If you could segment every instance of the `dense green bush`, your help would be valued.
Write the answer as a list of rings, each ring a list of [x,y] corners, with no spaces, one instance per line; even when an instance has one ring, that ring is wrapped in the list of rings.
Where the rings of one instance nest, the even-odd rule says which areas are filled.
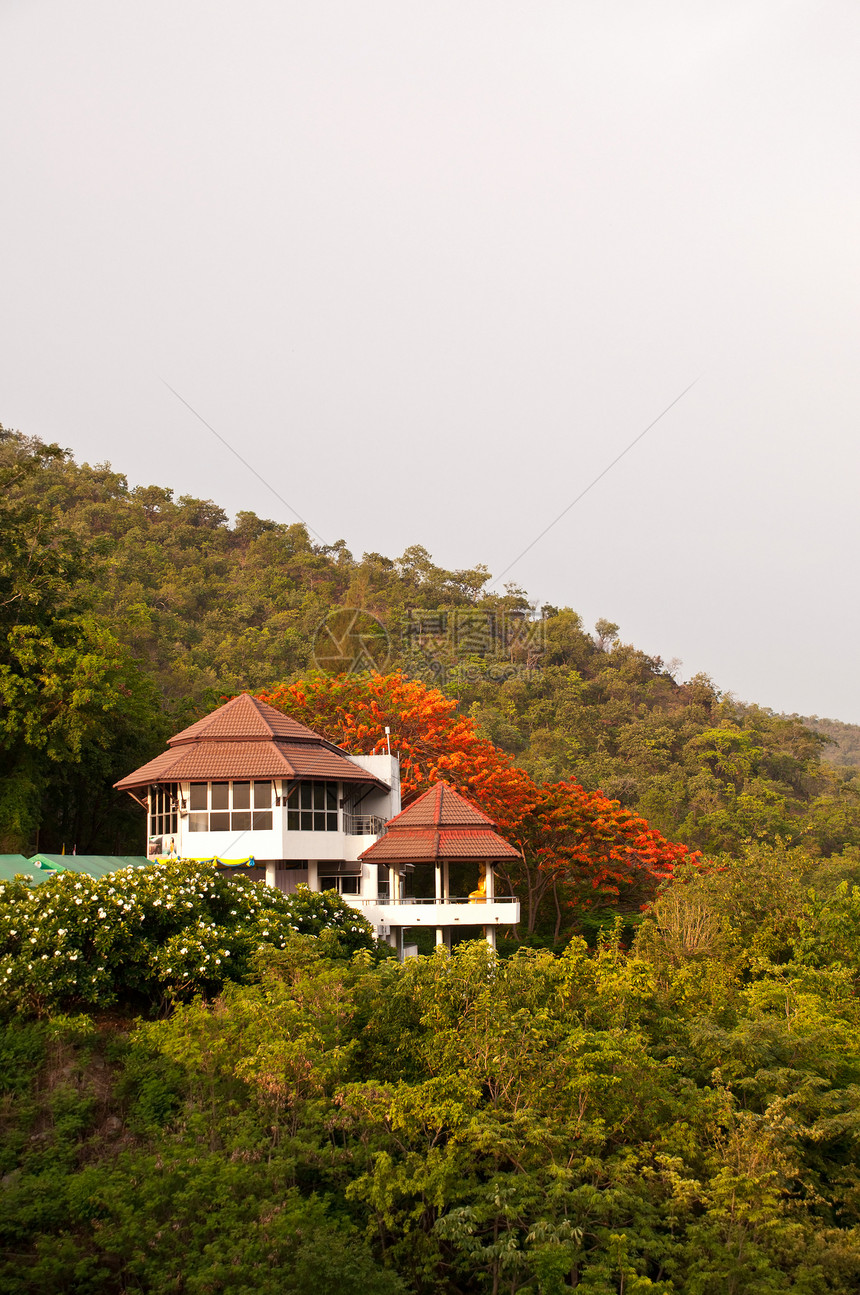
[[[576,939],[561,954],[525,949],[502,961],[481,941],[404,963],[326,956],[323,939],[296,935],[260,957],[256,982],[227,984],[216,1001],[179,1004],[167,1018],[134,1026],[111,1017],[10,1023],[0,1030],[4,1204],[0,1216],[0,1291],[14,1295],[395,1295],[562,1295],[573,1288],[594,1295],[853,1295],[860,1286],[860,1008],[857,988],[858,898],[845,888],[822,905],[807,902],[775,963],[759,952],[722,959],[671,940],[630,956],[609,937],[593,952]],[[785,932],[777,888],[770,908],[756,899],[761,924]],[[738,916],[737,894],[721,880],[712,903]]]
[[[120,1003],[147,1007],[198,992],[213,995],[228,981],[246,978],[260,948],[283,948],[293,934],[326,935],[328,952],[338,956],[374,947],[373,931],[368,921],[332,892],[316,894],[303,887],[292,897],[240,875],[226,875],[213,865],[172,862],[140,868],[126,868],[99,879],[70,871],[56,874],[35,888],[23,882],[0,882],[0,1001],[5,1009],[29,1012]]]

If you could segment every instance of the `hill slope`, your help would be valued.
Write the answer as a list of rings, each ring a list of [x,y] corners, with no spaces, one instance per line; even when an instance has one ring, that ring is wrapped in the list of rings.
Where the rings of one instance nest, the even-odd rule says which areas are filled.
[[[835,769],[818,720],[808,723],[727,698],[706,676],[678,683],[660,661],[621,641],[617,626],[602,620],[590,634],[574,610],[545,607],[536,619],[524,590],[509,586],[502,595],[488,593],[490,574],[483,565],[444,571],[416,544],[397,559],[369,553],[357,559],[343,543],[315,546],[302,525],[284,525],[241,512],[232,526],[220,506],[154,485],[134,488],[108,465],[77,465],[70,453],[0,429],[0,500],[4,539],[0,559],[0,614],[4,616],[7,717],[0,754],[7,788],[0,800],[0,835],[11,849],[34,844],[37,827],[42,848],[121,851],[139,845],[140,821],[109,789],[115,779],[159,750],[167,733],[239,690],[270,688],[318,666],[399,669],[437,685],[539,781],[573,777],[639,811],[667,836],[707,851],[738,850],[745,839],[790,838],[825,856],[860,845],[860,787],[851,769]],[[57,711],[37,710],[28,692],[36,667],[56,682]],[[70,664],[84,660],[100,683],[82,688]],[[55,750],[42,736],[56,732]]]

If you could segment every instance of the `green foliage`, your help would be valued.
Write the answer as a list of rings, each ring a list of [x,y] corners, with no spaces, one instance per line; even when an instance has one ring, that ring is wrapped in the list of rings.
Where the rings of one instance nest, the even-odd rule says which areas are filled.
[[[810,896],[789,925],[778,923],[779,898],[745,908],[736,882],[716,872],[701,882],[727,927],[730,957],[643,944],[632,957],[607,933],[594,952],[575,939],[561,955],[525,949],[502,961],[481,941],[401,964],[329,957],[317,937],[300,936],[258,961],[258,981],[226,984],[220,998],[177,1006],[169,1017],[117,1034],[116,1021],[9,1023],[0,1049],[6,1193],[0,1224],[0,1289],[16,1292],[295,1292],[339,1290],[421,1295],[585,1291],[609,1295],[721,1295],[725,1291],[851,1295],[860,1280],[860,1010],[856,993],[859,898],[846,887],[823,903]],[[779,851],[746,860],[750,872],[793,887],[794,857]],[[742,942],[754,914],[779,934],[779,964]]]
[[[827,742],[823,752],[824,759],[838,767],[856,770],[860,767],[860,725],[846,723],[842,721],[815,716],[807,717],[796,717],[808,728],[824,737]]]
[[[163,731],[154,681],[141,674],[121,633],[114,633],[93,605],[93,583],[97,575],[96,547],[75,532],[61,512],[45,501],[45,483],[67,460],[60,449],[16,436],[0,427],[0,850],[24,850],[43,820],[57,821],[64,807],[72,843],[87,844],[85,813],[79,808],[69,815],[66,791],[71,789],[101,821],[102,830],[123,820],[98,803],[117,761],[157,743]]]
[[[63,871],[32,888],[24,882],[0,882],[0,987],[7,1010],[42,1011],[120,1002],[149,1008],[198,992],[214,994],[229,980],[247,978],[262,949],[285,949],[295,936],[319,935],[329,955],[345,956],[374,946],[372,926],[331,891],[318,896],[303,888],[293,897],[243,877],[223,874],[213,865],[171,862],[140,868],[126,868],[97,880],[84,874]]]

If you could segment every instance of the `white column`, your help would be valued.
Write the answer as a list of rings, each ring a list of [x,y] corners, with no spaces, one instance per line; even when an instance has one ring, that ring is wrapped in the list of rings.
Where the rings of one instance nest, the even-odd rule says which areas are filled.
[[[314,860],[308,860],[308,886],[311,891],[319,891],[318,872],[318,861]]]
[[[274,888],[276,888],[276,862],[269,862],[266,864],[265,875],[265,881],[267,886]]]
[[[450,866],[448,860],[443,860],[443,888],[442,893],[445,900],[450,899]]]
[[[492,861],[486,860],[485,885],[486,904],[492,903],[494,897],[494,866]],[[487,925],[484,929],[485,939],[492,949],[496,948],[496,927]]]
[[[441,902],[443,889],[442,868],[442,864],[440,860],[436,860],[435,867],[435,895],[437,904]],[[436,946],[440,945],[444,943],[444,930],[440,927],[436,927]]]

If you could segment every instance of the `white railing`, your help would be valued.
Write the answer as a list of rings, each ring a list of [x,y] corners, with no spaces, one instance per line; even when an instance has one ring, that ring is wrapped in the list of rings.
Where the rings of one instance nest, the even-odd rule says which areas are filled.
[[[344,830],[347,835],[358,836],[381,836],[385,833],[386,820],[379,816],[357,814],[344,812]]]
[[[410,897],[398,899],[390,899],[381,895],[378,899],[369,899],[349,896],[350,902],[359,902],[364,905],[377,905],[381,906],[400,905],[419,905],[423,906],[442,905],[473,905],[477,907],[486,904],[515,904],[519,902],[515,896],[499,896],[473,899],[468,897],[430,898],[416,898]]]

